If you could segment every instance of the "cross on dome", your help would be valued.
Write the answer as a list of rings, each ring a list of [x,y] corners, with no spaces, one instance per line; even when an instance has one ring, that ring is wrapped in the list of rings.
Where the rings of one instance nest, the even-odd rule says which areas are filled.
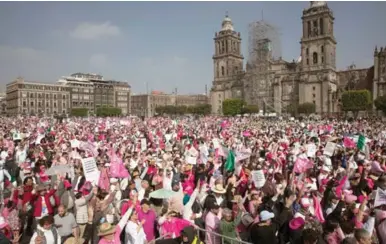
[[[226,11],[226,14],[224,19],[222,23],[222,27],[221,31],[225,31],[229,30],[234,31],[233,24],[231,19],[228,14],[228,11]]]

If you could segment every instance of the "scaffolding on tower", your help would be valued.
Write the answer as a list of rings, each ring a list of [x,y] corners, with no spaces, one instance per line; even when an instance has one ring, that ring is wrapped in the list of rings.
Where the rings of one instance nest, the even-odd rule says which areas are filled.
[[[272,63],[281,59],[281,42],[279,30],[271,24],[263,20],[255,22],[249,24],[248,55],[247,69],[248,77],[246,84],[246,102],[249,104],[258,105],[260,109],[270,113],[275,103],[273,87],[274,73],[271,68]]]

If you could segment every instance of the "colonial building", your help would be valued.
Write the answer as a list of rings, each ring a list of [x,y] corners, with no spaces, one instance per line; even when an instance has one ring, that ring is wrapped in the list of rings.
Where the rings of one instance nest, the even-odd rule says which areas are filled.
[[[218,114],[222,112],[222,102],[226,99],[234,97],[242,97],[242,89],[240,89],[240,83],[243,76],[243,60],[244,58],[241,52],[241,39],[240,32],[235,32],[232,21],[227,14],[222,23],[222,27],[219,33],[216,32],[214,40],[215,44],[215,52],[213,56],[214,72],[214,76],[213,85],[210,94],[210,99],[213,113]]]
[[[200,94],[190,95],[167,94],[162,92],[157,91],[153,91],[149,94],[140,94],[131,96],[131,108],[132,114],[138,116],[151,117],[156,114],[156,108],[160,106],[192,106],[202,104],[209,104],[208,96]]]
[[[69,88],[58,84],[48,84],[36,82],[30,82],[26,81],[22,78],[17,78],[16,80],[6,85],[6,92],[7,114],[10,115],[16,115],[20,114],[25,115],[44,115],[67,114],[69,110],[70,102],[70,93]]]
[[[300,56],[296,61],[286,61],[281,58],[273,58],[269,39],[254,40],[258,54],[255,54],[258,59],[247,63],[245,73],[242,69],[243,57],[239,49],[236,54],[229,54],[225,46],[225,52],[221,53],[222,49],[222,40],[234,40],[241,45],[240,33],[234,32],[232,23],[229,17],[224,18],[222,30],[215,37],[214,74],[211,96],[211,103],[214,114],[221,114],[221,104],[224,99],[242,97],[247,104],[258,105],[261,110],[268,112],[285,113],[289,105],[293,105],[305,103],[314,103],[317,113],[326,115],[340,112],[340,95],[344,90],[351,89],[352,83],[362,84],[366,87],[365,81],[369,79],[369,69],[359,69],[353,68],[343,71],[336,71],[336,46],[337,42],[334,35],[334,14],[325,1],[312,1],[308,8],[303,10],[302,19],[302,30]],[[375,67],[383,67],[380,60],[385,60],[385,50],[375,53]],[[374,83],[381,84],[380,80],[382,68],[374,68]],[[237,62],[238,73],[232,72],[234,65],[228,71],[227,61],[230,57],[234,60],[232,64]],[[379,90],[378,86],[373,87]],[[242,92],[237,93],[241,88]]]
[[[379,50],[376,46],[374,53],[374,69],[373,90],[373,99],[375,100],[378,96],[382,96],[386,95],[386,47],[382,48],[382,46]]]
[[[69,114],[72,108],[87,108],[91,115],[95,113],[97,108],[101,106],[109,106],[121,108],[123,115],[130,114],[130,87],[127,82],[123,82],[111,80],[104,80],[103,76],[90,74],[77,73],[67,77],[63,77],[55,84],[48,84],[33,82],[29,82],[19,78],[8,84],[6,89],[7,113],[11,115],[22,114],[48,115],[59,114]]]

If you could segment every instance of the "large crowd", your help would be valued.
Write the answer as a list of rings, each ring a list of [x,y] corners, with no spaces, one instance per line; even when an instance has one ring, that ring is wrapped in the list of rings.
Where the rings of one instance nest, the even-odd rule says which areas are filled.
[[[386,244],[386,127],[380,119],[330,120],[267,119],[247,117],[207,117],[154,118],[142,119],[134,117],[120,118],[70,118],[61,120],[34,117],[0,118],[0,243],[64,244],[143,244],[147,243],[162,244],[240,244],[247,243],[260,244],[373,243]]]

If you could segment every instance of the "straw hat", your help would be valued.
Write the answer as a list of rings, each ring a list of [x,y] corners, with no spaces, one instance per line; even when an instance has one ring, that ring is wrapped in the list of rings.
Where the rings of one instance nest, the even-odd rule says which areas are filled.
[[[215,193],[221,194],[225,194],[226,192],[226,191],[221,184],[217,184],[211,188],[211,191]]]
[[[109,223],[104,223],[100,225],[98,233],[98,236],[106,236],[112,234],[116,233],[115,232],[115,225],[113,225]]]
[[[76,237],[71,237],[67,239],[64,243],[65,244],[83,244],[85,240],[82,238],[78,238],[77,242],[75,238]]]

